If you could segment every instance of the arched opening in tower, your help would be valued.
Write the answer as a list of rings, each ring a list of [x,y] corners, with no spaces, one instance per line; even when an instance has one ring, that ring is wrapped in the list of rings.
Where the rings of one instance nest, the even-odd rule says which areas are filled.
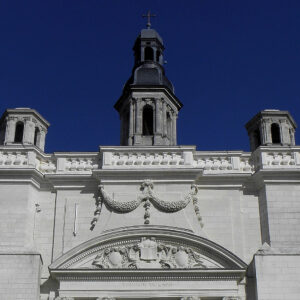
[[[15,135],[14,142],[17,143],[22,143],[23,139],[24,127],[24,123],[22,122],[18,122],[16,125]]]
[[[154,56],[154,53],[152,48],[150,47],[146,47],[145,50],[145,60],[153,60]]]
[[[277,144],[281,143],[280,134],[280,129],[278,124],[277,123],[273,123],[271,126],[272,143]]]
[[[172,127],[171,129],[172,124],[171,117],[169,112],[166,113],[167,127],[167,136],[170,140],[171,138],[171,133]]]
[[[153,135],[153,123],[154,115],[152,106],[148,105],[145,105],[143,109],[143,135]]]
[[[38,127],[35,128],[34,141],[34,145],[37,146],[39,144],[40,140],[40,131]]]

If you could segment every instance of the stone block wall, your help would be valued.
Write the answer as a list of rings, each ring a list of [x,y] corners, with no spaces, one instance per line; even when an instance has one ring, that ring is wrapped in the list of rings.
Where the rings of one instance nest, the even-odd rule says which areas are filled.
[[[300,248],[300,198],[300,186],[295,184],[271,184],[266,186],[266,202],[267,216],[263,216],[267,223],[268,221],[269,233],[270,242],[267,241],[272,248],[276,248],[291,249],[291,250]]]
[[[40,271],[42,263],[40,254],[34,253],[24,253],[10,254],[0,253],[0,299],[7,300],[38,300],[40,293]]]
[[[268,254],[255,254],[252,264],[253,277],[249,279],[248,295],[247,300],[281,300],[285,299],[294,300],[299,300],[300,290],[300,254],[292,255]]]

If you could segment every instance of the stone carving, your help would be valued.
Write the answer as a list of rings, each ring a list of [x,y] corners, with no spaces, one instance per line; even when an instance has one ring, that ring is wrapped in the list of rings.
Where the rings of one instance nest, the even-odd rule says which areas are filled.
[[[66,162],[66,171],[74,172],[75,171],[79,172],[82,171],[90,171],[98,168],[98,165],[95,159],[81,158],[73,158],[71,159],[67,159]]]
[[[92,263],[95,268],[106,269],[116,269],[114,268],[131,269],[154,268],[156,269],[197,268],[207,268],[200,254],[189,248],[181,246],[176,246],[155,241],[157,240],[152,237],[149,238],[143,237],[140,242],[131,245],[107,248],[101,251],[95,258]]]
[[[102,202],[104,202],[113,210],[118,212],[125,213],[132,211],[138,207],[143,201],[144,203],[145,212],[144,217],[144,224],[150,224],[150,208],[152,204],[159,209],[163,211],[171,213],[176,212],[186,207],[190,201],[197,202],[196,195],[198,191],[195,185],[191,186],[192,191],[183,199],[170,201],[164,200],[158,197],[154,192],[154,184],[149,180],[145,180],[141,185],[140,189],[142,194],[135,199],[127,201],[119,201],[109,196],[105,191],[103,185],[99,185],[99,201],[96,203],[97,207],[94,214],[95,216],[91,222],[93,229],[99,218],[102,206]],[[199,207],[196,213],[199,220]]]
[[[182,153],[171,153],[167,152],[157,153],[145,152],[141,153],[139,152],[127,153],[123,153],[113,152],[111,162],[110,160],[110,165],[114,166],[123,167],[129,167],[127,166],[136,167],[148,167],[152,168],[158,166],[176,166],[185,164]]]
[[[0,167],[7,166],[12,167],[17,166],[15,167],[23,166],[27,166],[28,162],[27,155],[22,153],[14,152],[9,153],[7,152],[0,152]]]
[[[198,220],[201,227],[202,229],[204,225],[205,224],[203,224],[201,215],[200,214],[200,210],[198,204],[198,197],[196,197],[197,192],[198,194],[198,189],[196,185],[192,185],[191,188],[193,190],[195,190],[189,195],[192,197],[193,207],[194,205],[194,210]]]

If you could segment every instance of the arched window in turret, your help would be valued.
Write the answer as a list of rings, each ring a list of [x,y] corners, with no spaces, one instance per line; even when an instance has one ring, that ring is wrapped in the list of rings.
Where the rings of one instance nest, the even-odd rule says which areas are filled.
[[[24,123],[22,122],[17,122],[16,126],[15,135],[14,142],[17,143],[22,143],[23,139],[24,127]]]
[[[255,148],[259,147],[261,144],[261,140],[260,133],[259,129],[257,129],[253,132],[253,136]]]
[[[167,125],[167,137],[170,138],[171,136],[171,128],[172,124],[171,117],[169,112],[166,113]]]
[[[272,143],[277,144],[281,143],[280,134],[280,129],[278,124],[277,123],[273,123],[271,126]]]
[[[35,128],[34,141],[34,145],[37,146],[39,144],[40,140],[40,131],[38,127]]]
[[[143,109],[143,135],[153,135],[153,127],[154,121],[153,123],[154,115],[152,106],[148,105],[145,105]]]
[[[145,50],[144,54],[145,54],[144,56],[145,60],[153,60],[154,58],[154,53],[152,48],[150,47],[146,47]]]

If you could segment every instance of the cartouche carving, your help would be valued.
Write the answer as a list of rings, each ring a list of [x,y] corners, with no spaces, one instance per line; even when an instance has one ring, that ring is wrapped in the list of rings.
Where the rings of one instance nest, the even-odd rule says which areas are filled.
[[[131,269],[154,268],[154,269],[199,268],[205,269],[209,267],[205,263],[201,255],[190,248],[182,246],[176,246],[159,242],[158,243],[154,237],[147,238],[143,237],[139,243],[117,247],[109,247],[101,251],[95,258],[92,263],[95,268],[106,269],[114,269],[118,268],[127,269]],[[210,267],[216,267],[214,264]]]

